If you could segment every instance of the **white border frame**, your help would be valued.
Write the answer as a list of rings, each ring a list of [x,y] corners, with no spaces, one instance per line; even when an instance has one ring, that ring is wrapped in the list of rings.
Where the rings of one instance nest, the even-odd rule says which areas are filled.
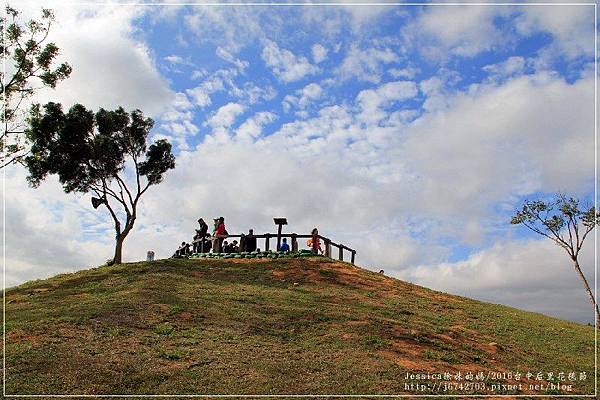
[[[586,395],[550,395],[546,394],[522,395],[504,395],[430,394],[425,395],[411,394],[393,395],[363,394],[303,395],[289,394],[261,395],[257,394],[235,395],[204,394],[200,395],[191,394],[139,395],[128,394],[72,395],[43,394],[39,395],[6,395],[6,388],[6,229],[6,198],[5,194],[6,186],[6,168],[3,168],[2,183],[2,202],[3,234],[2,238],[3,278],[2,314],[3,318],[3,364],[2,391],[3,397],[28,398],[113,398],[117,397],[128,398],[228,398],[361,398],[369,397],[380,398],[415,397],[447,397],[451,398],[468,397],[503,397],[518,398],[522,397],[535,398],[541,397],[552,398],[568,397],[573,398],[596,398],[598,394],[598,321],[594,311],[594,362],[594,394]],[[598,211],[598,123],[597,111],[598,105],[597,87],[598,75],[598,25],[597,2],[591,2],[556,3],[550,2],[489,2],[451,2],[443,3],[409,2],[405,3],[391,2],[356,3],[348,2],[333,3],[329,2],[304,3],[300,2],[280,3],[269,2],[205,3],[182,2],[172,3],[128,3],[84,2],[66,1],[62,4],[105,6],[202,6],[213,7],[242,6],[272,6],[293,7],[302,6],[306,7],[323,6],[337,7],[342,6],[457,6],[465,5],[482,6],[594,6],[594,28],[594,132],[595,153],[594,184],[594,206]],[[597,302],[598,231],[597,227],[594,231],[594,295]],[[6,69],[6,61],[4,58],[2,68],[5,75]],[[6,17],[6,12],[3,6],[3,16]],[[3,108],[4,116],[7,108]],[[3,104],[5,99],[3,95]]]

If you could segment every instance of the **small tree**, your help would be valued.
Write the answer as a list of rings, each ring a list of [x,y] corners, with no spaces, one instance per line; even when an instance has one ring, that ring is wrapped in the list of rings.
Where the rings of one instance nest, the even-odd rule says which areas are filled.
[[[597,319],[600,323],[600,311],[596,300],[588,282],[580,266],[578,257],[584,242],[590,233],[600,221],[600,215],[593,206],[585,209],[580,208],[579,200],[572,197],[567,198],[564,194],[557,194],[553,201],[525,201],[520,211],[516,212],[511,221],[512,224],[521,224],[536,233],[548,238],[565,250],[573,263],[575,269],[582,280],[591,301],[595,308]]]
[[[71,67],[66,62],[55,67],[54,62],[59,52],[59,48],[53,43],[44,43],[48,36],[54,17],[52,10],[42,9],[40,21],[32,20],[22,24],[19,20],[20,13],[15,9],[7,5],[5,9],[5,14],[0,17],[0,33],[3,39],[0,45],[1,63],[6,66],[6,71],[0,71],[0,92],[2,96],[4,107],[0,120],[3,125],[3,131],[0,140],[0,151],[2,155],[0,161],[0,168],[21,160],[26,155],[27,145],[23,136],[25,125],[25,112],[21,108],[31,96],[39,89],[46,87],[54,88],[59,82],[67,78],[71,72]]]
[[[28,180],[33,187],[37,187],[50,174],[57,174],[65,192],[93,193],[98,197],[91,199],[94,206],[104,205],[108,210],[114,222],[116,241],[113,263],[121,264],[123,242],[133,227],[136,220],[139,199],[149,187],[162,181],[164,173],[175,167],[175,159],[171,152],[171,144],[165,140],[159,140],[147,147],[147,136],[153,125],[152,119],[144,117],[139,109],[127,114],[122,107],[112,111],[101,109],[95,114],[79,104],[75,105],[65,115],[60,104],[48,103],[41,109],[38,104],[32,108],[27,136],[31,143],[31,152],[24,160],[29,173]],[[130,179],[127,178],[126,160],[131,167]]]

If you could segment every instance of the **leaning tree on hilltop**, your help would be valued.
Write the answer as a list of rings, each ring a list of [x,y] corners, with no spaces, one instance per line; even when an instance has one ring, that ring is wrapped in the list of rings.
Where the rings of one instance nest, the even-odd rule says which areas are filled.
[[[116,235],[116,243],[113,264],[121,264],[123,242],[133,227],[136,220],[139,200],[149,187],[161,182],[165,172],[175,167],[175,159],[171,151],[171,144],[162,138],[147,147],[147,137],[154,120],[144,117],[140,109],[127,113],[122,107],[112,111],[101,109],[96,114],[79,104],[75,105],[65,114],[60,104],[47,103],[42,109],[38,104],[32,108],[26,133],[32,149],[24,161],[29,172],[28,180],[33,187],[37,187],[48,175],[57,174],[65,192],[93,193],[96,197],[91,199],[94,208],[104,204],[113,219]]]
[[[579,264],[579,255],[586,238],[600,222],[600,215],[593,206],[581,210],[579,199],[568,197],[563,194],[557,194],[553,201],[545,201],[537,200],[533,201],[525,200],[521,210],[516,212],[511,221],[512,224],[522,224],[532,231],[549,239],[565,250],[572,262],[576,271],[582,280],[586,290],[595,309],[597,320],[600,324],[600,311],[596,300],[588,282]]]

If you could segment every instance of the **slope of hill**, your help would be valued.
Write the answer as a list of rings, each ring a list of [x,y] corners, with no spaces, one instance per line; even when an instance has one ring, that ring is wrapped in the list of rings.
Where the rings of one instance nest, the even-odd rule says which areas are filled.
[[[6,394],[426,394],[594,393],[594,328],[533,313],[437,292],[342,263],[322,258],[265,260],[168,260],[103,267],[36,281],[6,290]],[[571,391],[547,387],[547,372],[553,372],[552,384],[571,385]],[[483,373],[486,380],[466,379],[465,373]],[[544,380],[527,379],[526,373],[544,373]],[[528,384],[545,385],[540,391],[530,388]],[[560,383],[557,374],[564,373],[566,379]],[[570,373],[576,373],[575,380],[568,379]],[[521,377],[507,375],[519,372]]]

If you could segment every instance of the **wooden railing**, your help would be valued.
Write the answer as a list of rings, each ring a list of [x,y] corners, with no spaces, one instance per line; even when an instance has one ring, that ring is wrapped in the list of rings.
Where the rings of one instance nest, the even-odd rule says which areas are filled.
[[[250,238],[263,239],[265,240],[264,251],[270,251],[270,239],[277,239],[277,249],[281,241],[281,238],[290,238],[291,242],[290,245],[291,251],[295,252],[298,251],[298,239],[312,239],[313,246],[312,250],[316,255],[318,251],[316,245],[320,239],[324,245],[323,253],[327,257],[332,258],[332,247],[336,247],[338,250],[338,258],[340,261],[344,261],[344,250],[350,252],[350,261],[353,265],[355,263],[356,251],[342,244],[336,243],[329,238],[319,235],[306,234],[286,233],[277,234],[267,233],[263,234],[245,235],[240,234],[228,235],[218,235],[210,238],[220,238],[224,239],[229,238]],[[201,241],[200,239],[192,241],[193,243]],[[205,248],[201,250],[204,252]]]

